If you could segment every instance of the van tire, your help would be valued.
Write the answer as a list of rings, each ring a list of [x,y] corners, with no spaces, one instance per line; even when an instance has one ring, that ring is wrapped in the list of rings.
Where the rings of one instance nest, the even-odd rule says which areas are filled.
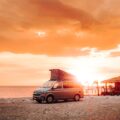
[[[76,101],[79,101],[80,99],[80,95],[78,94],[77,93],[74,97],[75,102]]]
[[[48,95],[50,96],[47,96],[46,101],[48,103],[53,103],[54,101],[54,97],[52,95]]]

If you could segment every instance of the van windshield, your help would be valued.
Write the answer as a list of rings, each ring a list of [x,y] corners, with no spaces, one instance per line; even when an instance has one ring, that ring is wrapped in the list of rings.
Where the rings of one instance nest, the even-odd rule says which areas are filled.
[[[54,81],[46,81],[48,82],[44,83],[42,87],[45,88],[52,88],[53,86],[56,82]]]

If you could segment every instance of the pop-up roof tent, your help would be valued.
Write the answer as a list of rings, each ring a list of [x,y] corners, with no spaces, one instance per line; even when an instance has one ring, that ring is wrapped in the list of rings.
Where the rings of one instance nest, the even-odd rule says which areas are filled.
[[[62,70],[58,69],[50,69],[51,73],[51,75],[50,80],[54,80],[58,81],[65,80],[76,80],[76,77],[73,75]]]

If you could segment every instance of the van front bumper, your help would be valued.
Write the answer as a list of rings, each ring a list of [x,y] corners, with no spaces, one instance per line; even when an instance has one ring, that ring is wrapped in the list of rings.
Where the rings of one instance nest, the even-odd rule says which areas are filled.
[[[33,94],[33,100],[40,100],[44,101],[46,97],[46,95],[44,94],[39,95],[41,94]]]

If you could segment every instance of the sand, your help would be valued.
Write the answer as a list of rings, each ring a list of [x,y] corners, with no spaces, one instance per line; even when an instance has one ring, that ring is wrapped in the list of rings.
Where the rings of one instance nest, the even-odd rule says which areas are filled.
[[[78,102],[71,101],[69,102],[61,102],[50,104],[39,104],[36,102],[31,99],[33,98],[20,98],[12,99],[14,98],[8,99],[0,99],[0,120],[120,120],[120,96],[88,96]]]

